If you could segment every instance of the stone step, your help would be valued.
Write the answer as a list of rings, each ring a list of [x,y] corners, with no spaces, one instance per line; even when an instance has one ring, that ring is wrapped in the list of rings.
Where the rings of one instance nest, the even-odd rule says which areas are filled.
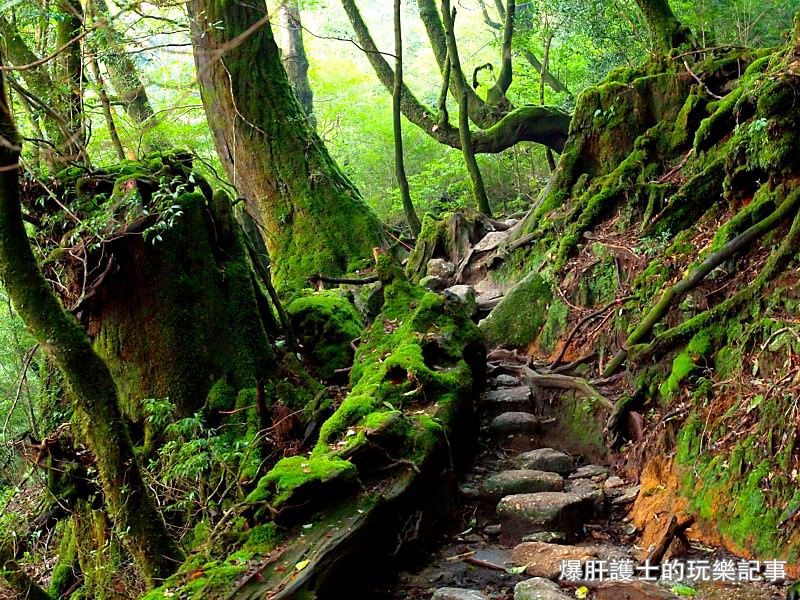
[[[539,448],[519,455],[514,459],[514,463],[517,468],[538,470],[555,472],[565,476],[574,470],[575,462],[573,457],[563,452],[549,448]]]
[[[496,500],[509,495],[553,491],[562,491],[564,487],[564,479],[556,473],[533,470],[508,470],[496,474],[483,481],[480,487],[481,497],[485,499]]]
[[[447,587],[436,590],[430,600],[488,600],[487,596],[477,590],[476,590]]]
[[[539,531],[562,531],[568,536],[576,534],[582,529],[582,524],[596,514],[596,507],[592,498],[573,493],[561,492],[538,492],[525,494],[515,494],[502,498],[497,505],[497,513],[501,521],[503,536],[507,539],[520,540],[524,535]]]
[[[559,585],[548,579],[537,577],[517,583],[514,589],[514,600],[573,600],[573,596],[566,594]]]
[[[569,475],[569,479],[592,479],[598,481],[602,481],[608,478],[609,470],[608,468],[603,466],[590,464],[579,467],[574,472]]]
[[[529,411],[533,408],[531,391],[528,386],[518,386],[514,387],[504,387],[488,390],[483,394],[479,408],[482,413],[489,416],[494,416],[504,412],[515,411]]]
[[[513,412],[505,412],[499,415],[492,420],[489,425],[490,434],[497,435],[528,434],[537,432],[541,424],[541,420],[529,412],[515,411]]]
[[[576,560],[582,563],[591,560],[602,560],[607,562],[614,560],[630,559],[628,552],[622,548],[607,544],[595,544],[574,546],[539,542],[525,542],[516,546],[512,553],[512,564],[526,567],[525,573],[531,577],[541,577],[554,580],[558,580],[562,572],[562,561],[571,560]],[[624,595],[617,598],[625,598]]]
[[[510,387],[521,387],[519,378],[506,374],[500,374],[489,381],[490,385],[495,388]]]

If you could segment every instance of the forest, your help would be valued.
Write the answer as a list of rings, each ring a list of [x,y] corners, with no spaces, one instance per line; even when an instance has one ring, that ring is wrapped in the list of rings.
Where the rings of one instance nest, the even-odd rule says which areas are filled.
[[[701,599],[800,600],[800,0],[0,0],[0,600],[256,599],[613,600]]]

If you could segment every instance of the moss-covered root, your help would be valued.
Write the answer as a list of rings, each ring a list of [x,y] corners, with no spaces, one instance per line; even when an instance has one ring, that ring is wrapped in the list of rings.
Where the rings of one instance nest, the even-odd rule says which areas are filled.
[[[669,310],[674,299],[678,298],[695,287],[712,271],[726,260],[781,224],[786,219],[796,214],[797,207],[800,202],[800,189],[794,189],[775,211],[708,256],[703,262],[689,273],[675,285],[665,291],[641,322],[631,334],[609,363],[603,373],[604,378],[613,375],[626,359],[630,348],[644,340],[649,335],[653,328]]]
[[[632,358],[640,362],[650,357],[659,355],[712,324],[728,318],[754,300],[767,284],[782,272],[800,249],[800,211],[795,216],[789,232],[783,239],[778,249],[772,252],[760,273],[752,283],[731,297],[712,308],[662,333],[649,343],[631,351]]]
[[[86,334],[78,323],[66,313],[48,287],[30,247],[21,212],[18,173],[20,139],[13,122],[2,84],[0,84],[0,136],[11,143],[0,145],[0,277],[21,317],[39,342],[53,357],[68,383],[75,400],[75,409],[84,437],[94,454],[105,497],[120,531],[126,531],[125,542],[144,577],[152,584],[172,572],[181,554],[154,505],[133,452],[133,446],[119,407],[117,391],[107,366],[94,351]]]
[[[13,544],[4,541],[0,543],[0,570],[3,578],[11,589],[16,593],[18,598],[24,598],[28,600],[55,600],[34,581],[20,566],[13,557]]]

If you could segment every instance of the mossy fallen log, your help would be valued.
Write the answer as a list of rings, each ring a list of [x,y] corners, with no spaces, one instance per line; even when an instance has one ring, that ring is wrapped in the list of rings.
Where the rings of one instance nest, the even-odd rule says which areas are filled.
[[[316,445],[309,454],[282,459],[259,482],[229,520],[238,523],[236,551],[218,562],[192,557],[166,585],[147,596],[152,599],[178,595],[190,598],[293,598],[335,593],[354,582],[342,580],[346,565],[359,560],[370,564],[395,550],[407,520],[444,471],[452,469],[456,448],[462,448],[475,430],[472,405],[474,389],[481,384],[486,361],[481,335],[460,305],[407,282],[396,267],[388,265],[388,258],[380,257],[377,271],[384,284],[385,300],[381,313],[362,338],[351,372],[351,391],[331,417],[323,424]]]

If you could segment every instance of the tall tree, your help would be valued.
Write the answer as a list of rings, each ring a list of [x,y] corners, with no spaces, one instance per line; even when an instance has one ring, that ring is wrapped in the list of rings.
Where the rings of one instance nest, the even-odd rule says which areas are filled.
[[[277,11],[277,24],[281,33],[278,41],[282,56],[282,61],[289,80],[299,101],[305,112],[312,127],[316,128],[316,118],[314,114],[313,95],[308,75],[309,63],[304,46],[301,16],[298,0],[283,0],[279,5]]]
[[[152,585],[173,572],[181,554],[155,507],[133,451],[133,445],[119,407],[116,387],[107,366],[94,351],[84,330],[63,308],[50,290],[39,268],[28,241],[20,206],[19,167],[20,141],[5,94],[4,84],[0,83],[0,179],[0,278],[20,315],[38,341],[52,357],[64,375],[74,398],[74,409],[81,432],[93,453],[107,504],[119,530],[124,532],[123,541],[147,581]]]
[[[305,286],[308,277],[316,273],[338,275],[366,265],[372,256],[372,248],[385,244],[385,230],[377,216],[365,203],[356,189],[331,158],[321,139],[309,124],[287,78],[263,3],[227,2],[222,3],[211,0],[192,0],[187,4],[199,84],[208,120],[214,134],[217,151],[231,181],[262,221],[267,245],[273,260],[275,284],[278,290]]]
[[[416,212],[411,198],[409,185],[405,170],[402,131],[402,117],[401,108],[403,81],[403,60],[402,56],[403,48],[402,37],[401,0],[394,0],[395,66],[393,96],[393,124],[395,159],[395,169],[403,207],[407,222],[413,234],[418,235],[421,229],[421,224]]]
[[[667,53],[674,48],[692,41],[691,33],[676,18],[667,0],[636,0],[636,4],[643,13],[655,45],[660,52]]]
[[[157,130],[158,122],[146,90],[136,66],[125,49],[125,38],[115,27],[106,0],[87,0],[87,13],[99,31],[92,38],[99,60],[106,68],[109,78],[118,98],[129,117],[141,129],[144,139],[144,147],[153,149],[168,146],[168,143],[160,138]]]
[[[63,100],[60,104],[64,107],[66,124],[71,134],[70,139],[65,140],[66,146],[76,160],[80,155],[80,148],[85,147],[85,130],[83,120],[83,83],[84,77],[82,47],[80,41],[75,41],[81,34],[84,24],[82,5],[79,0],[60,0],[58,4],[59,16],[56,26],[56,46],[63,49],[56,57],[57,81]]]
[[[469,124],[469,113],[468,86],[464,77],[461,65],[454,31],[456,14],[455,8],[451,12],[449,0],[442,0],[441,5],[442,14],[445,30],[447,49],[446,62],[450,63],[453,75],[452,80],[459,105],[459,131],[461,139],[461,148],[471,180],[473,193],[479,210],[485,214],[491,216],[491,210],[484,182],[474,152]]]

